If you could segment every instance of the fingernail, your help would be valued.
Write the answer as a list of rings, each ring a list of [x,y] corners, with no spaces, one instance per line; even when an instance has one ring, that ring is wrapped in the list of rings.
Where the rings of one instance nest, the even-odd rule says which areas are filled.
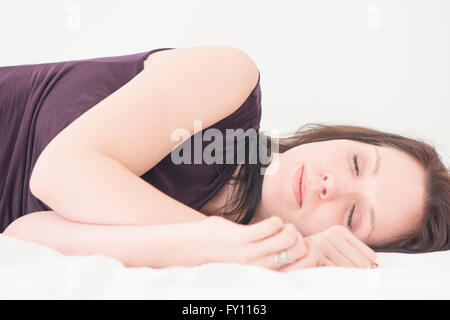
[[[376,263],[373,263],[371,266],[371,268],[377,268],[380,266]]]

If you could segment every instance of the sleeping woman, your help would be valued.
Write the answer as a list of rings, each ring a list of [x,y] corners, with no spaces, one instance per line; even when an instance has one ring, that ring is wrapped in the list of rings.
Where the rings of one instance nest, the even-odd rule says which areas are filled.
[[[160,268],[174,266],[193,266],[213,262],[249,264],[282,272],[317,266],[336,266],[366,268],[376,266],[376,251],[388,251],[417,253],[450,249],[450,186],[449,171],[434,148],[427,143],[395,134],[357,126],[309,124],[284,138],[268,136],[259,129],[261,114],[260,73],[253,60],[242,50],[227,46],[199,46],[180,48],[161,48],[141,53],[119,56],[0,68],[0,231],[5,235],[48,246],[66,255],[105,255],[120,260],[125,266]]]

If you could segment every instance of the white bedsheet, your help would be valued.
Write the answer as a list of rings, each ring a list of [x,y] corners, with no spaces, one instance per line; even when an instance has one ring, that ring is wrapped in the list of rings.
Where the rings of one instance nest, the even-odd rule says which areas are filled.
[[[98,255],[88,256],[65,256],[50,248],[38,244],[17,239],[0,234],[0,299],[195,299],[364,299],[450,299],[450,251],[419,254],[377,253],[379,268],[366,270],[353,268],[333,267],[310,268],[283,273],[255,266],[239,264],[212,263],[193,267],[172,267],[160,269],[144,268],[126,268],[120,261],[107,257]]]

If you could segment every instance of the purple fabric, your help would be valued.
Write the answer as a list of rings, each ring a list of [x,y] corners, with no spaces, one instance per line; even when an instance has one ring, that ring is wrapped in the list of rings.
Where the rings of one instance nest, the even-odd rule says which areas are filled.
[[[176,48],[160,48],[140,53],[119,56],[48,63],[0,67],[0,233],[12,222],[23,215],[38,211],[53,210],[31,194],[29,187],[29,179],[34,165],[38,157],[47,144],[62,130],[79,116],[124,85],[143,70],[143,61],[153,52]],[[206,202],[214,196],[225,183],[213,165],[203,164],[174,164],[169,154],[154,167],[140,177],[175,199],[197,210],[201,209]],[[242,106],[232,114],[213,125],[198,132],[184,143],[191,141],[192,151],[194,147],[193,139],[208,128],[217,128],[225,135],[225,128],[248,130],[250,127],[258,130],[261,117],[261,95],[258,77],[258,83]],[[203,148],[212,142],[203,140]]]

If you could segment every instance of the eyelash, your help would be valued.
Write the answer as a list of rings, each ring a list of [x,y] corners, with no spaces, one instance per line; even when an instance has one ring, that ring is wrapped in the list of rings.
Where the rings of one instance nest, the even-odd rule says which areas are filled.
[[[355,205],[353,205],[352,209],[348,218],[347,226],[351,229],[352,229],[352,219],[355,208]]]
[[[352,228],[352,219],[355,208],[355,205],[354,205],[348,217],[347,225],[351,230]],[[355,169],[357,173],[357,177],[359,175],[359,171],[358,160],[357,162],[358,156],[356,155],[354,155],[353,160],[355,165]]]
[[[353,160],[354,160],[355,168],[357,172],[357,176],[359,175],[359,171],[358,160],[357,162],[358,156],[356,155],[354,155]]]

